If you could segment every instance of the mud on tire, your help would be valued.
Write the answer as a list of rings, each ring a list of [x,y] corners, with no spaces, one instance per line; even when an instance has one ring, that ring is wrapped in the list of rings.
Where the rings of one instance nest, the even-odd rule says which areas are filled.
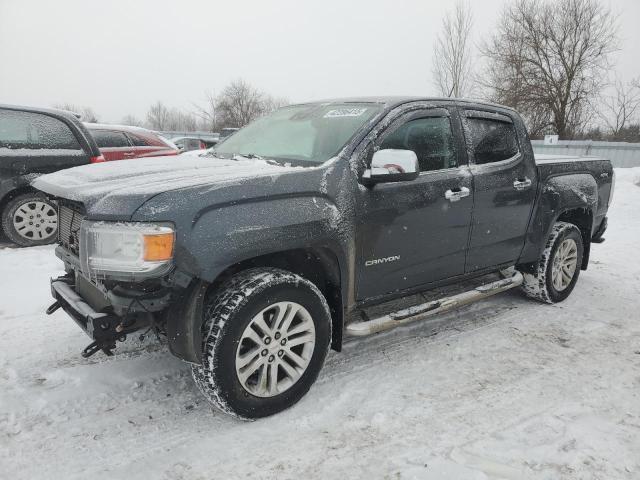
[[[255,268],[238,273],[217,290],[208,294],[204,309],[202,365],[192,367],[194,381],[213,406],[226,413],[245,419],[265,417],[279,412],[293,405],[305,395],[318,376],[330,346],[331,332],[330,310],[323,295],[313,283],[295,274],[275,268]],[[263,314],[276,325],[280,315],[268,316],[273,305],[283,305],[288,302],[302,306],[307,324],[316,337],[311,353],[305,344],[308,363],[296,380],[287,381],[287,376],[280,362],[275,368],[276,390],[269,395],[264,395],[248,380],[240,381],[241,372],[236,367],[240,353],[247,341],[246,333]],[[258,348],[266,372],[268,368],[267,362],[273,355],[275,363],[290,358],[284,353],[278,359],[279,347],[271,341],[276,342],[275,327],[269,345],[248,343],[251,347],[249,354]],[[277,337],[277,342],[288,341],[283,329],[282,337]],[[283,376],[285,387],[281,392],[278,381]],[[290,323],[296,325],[298,313]],[[263,335],[263,343],[268,335]],[[262,357],[264,350],[269,351]],[[257,374],[262,374],[262,367]]]
[[[557,222],[552,229],[538,263],[535,273],[523,272],[524,281],[522,287],[525,294],[531,298],[547,303],[556,303],[565,300],[571,293],[578,279],[583,257],[583,246],[582,235],[578,227],[573,224],[565,222]],[[554,261],[563,242],[568,239],[576,243],[576,266],[570,281],[563,289],[555,289],[553,277]]]

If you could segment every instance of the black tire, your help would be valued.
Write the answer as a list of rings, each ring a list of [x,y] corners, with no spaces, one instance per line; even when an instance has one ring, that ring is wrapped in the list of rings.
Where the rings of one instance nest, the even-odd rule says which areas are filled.
[[[202,365],[192,367],[194,381],[213,406],[226,413],[245,419],[254,419],[269,416],[291,407],[305,395],[317,378],[328,352],[331,336],[331,320],[330,311],[324,296],[313,283],[295,274],[275,268],[254,268],[236,274],[218,290],[209,294],[204,310]],[[255,396],[243,386],[236,371],[236,353],[243,334],[256,315],[278,302],[295,302],[303,307],[311,316],[315,330],[315,344],[306,369],[294,383],[282,392],[270,397]]]
[[[57,207],[52,203],[42,194],[32,192],[16,196],[6,204],[1,214],[1,218],[2,228],[7,238],[12,242],[20,246],[26,247],[50,244],[56,240],[57,234]],[[49,207],[48,212],[51,212],[50,208],[55,212],[55,216],[47,216],[48,223],[54,217],[56,222],[55,226],[49,225],[44,232],[29,232],[29,234],[23,235],[17,230],[14,224],[14,216],[22,207],[29,206],[33,206],[36,202],[41,202]]]
[[[582,234],[576,225],[564,222],[556,222],[548,238],[534,274],[523,272],[524,280],[522,288],[527,296],[546,303],[557,303],[566,299],[572,292],[578,279],[582,263],[584,249]],[[560,291],[554,286],[553,277],[553,264],[560,246],[567,238],[574,241],[577,248],[576,259],[576,267],[568,286]]]

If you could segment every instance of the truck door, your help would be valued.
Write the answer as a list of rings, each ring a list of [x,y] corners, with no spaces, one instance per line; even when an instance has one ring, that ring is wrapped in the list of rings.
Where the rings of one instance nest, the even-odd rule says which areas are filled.
[[[464,268],[473,202],[471,194],[472,182],[462,144],[458,118],[445,108],[424,108],[401,116],[380,133],[371,151],[378,149],[406,149],[414,151],[418,158],[421,172],[418,178],[412,181],[377,184],[371,187],[359,189],[356,214],[357,274],[357,298],[361,300],[427,284],[464,273]]]
[[[518,259],[523,246],[536,193],[537,179],[537,171],[531,148],[523,126],[519,127],[507,112],[465,110],[462,121],[470,156],[470,168],[474,183],[473,199],[474,207],[466,271],[471,272],[499,265],[513,263]]]

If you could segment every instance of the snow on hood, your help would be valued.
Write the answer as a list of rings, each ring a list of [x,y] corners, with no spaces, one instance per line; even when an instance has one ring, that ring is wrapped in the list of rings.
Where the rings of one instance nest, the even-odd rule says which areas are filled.
[[[200,156],[207,153],[210,149],[200,149],[196,150],[191,150],[184,152],[183,152],[179,155],[183,156]]]
[[[39,177],[33,183],[34,187],[49,194],[75,201],[83,201],[90,197],[94,198],[106,195],[150,195],[187,187],[239,180],[252,177],[273,176],[302,168],[290,167],[272,164],[262,160],[250,159],[226,160],[212,157],[182,156],[151,157],[142,159],[117,161],[86,165],[60,171]]]

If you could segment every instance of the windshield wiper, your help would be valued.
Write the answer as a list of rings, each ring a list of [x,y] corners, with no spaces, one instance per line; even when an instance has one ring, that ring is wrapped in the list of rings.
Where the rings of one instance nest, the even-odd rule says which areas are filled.
[[[251,153],[247,153],[249,154],[234,154],[232,158],[233,159],[237,159],[237,157],[240,157],[249,159],[266,160],[265,158],[259,155]]]
[[[232,157],[233,160],[238,160],[238,158],[242,158],[259,160],[264,161],[272,165],[276,165],[280,166],[282,165],[278,162],[272,159],[266,158],[256,154],[252,153],[247,153],[249,154],[234,154]]]
[[[207,157],[211,157],[221,159],[228,159],[228,158],[221,156],[215,152],[216,151],[212,149],[208,149],[205,153],[200,154],[199,156],[202,157],[206,156]]]

